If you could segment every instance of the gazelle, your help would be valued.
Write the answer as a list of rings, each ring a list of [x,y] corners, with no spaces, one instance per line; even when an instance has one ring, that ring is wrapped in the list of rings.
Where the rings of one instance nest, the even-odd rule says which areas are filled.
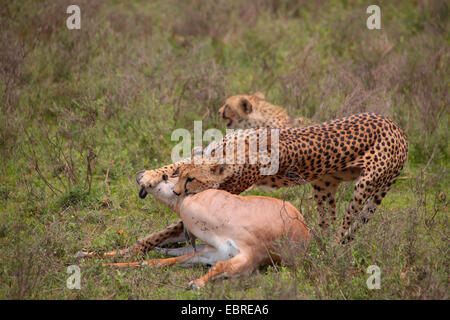
[[[308,244],[310,239],[309,231],[302,216],[298,210],[288,202],[272,198],[260,196],[244,196],[233,195],[225,191],[212,189],[189,195],[184,194],[177,196],[173,191],[178,179],[168,178],[166,174],[162,181],[154,187],[141,190],[141,192],[150,193],[157,199],[165,203],[178,214],[191,234],[206,243],[202,246],[174,249],[168,249],[167,253],[180,256],[163,259],[153,259],[141,262],[121,263],[111,263],[105,265],[119,267],[135,267],[147,265],[155,267],[171,266],[178,263],[187,266],[195,264],[208,264],[213,266],[206,275],[189,283],[190,288],[198,289],[204,286],[206,282],[219,277],[234,277],[242,275],[249,275],[258,266],[281,260],[280,256],[272,252],[275,240],[287,236],[289,240]]]

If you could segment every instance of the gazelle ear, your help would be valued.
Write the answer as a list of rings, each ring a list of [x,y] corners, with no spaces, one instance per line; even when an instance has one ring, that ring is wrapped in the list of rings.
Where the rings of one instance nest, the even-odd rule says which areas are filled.
[[[225,164],[215,164],[210,167],[211,174],[212,173],[218,175],[222,174],[225,170]]]
[[[249,100],[248,100],[244,98],[240,100],[240,106],[244,112],[248,114],[252,112],[253,107]]]
[[[261,100],[265,100],[265,95],[261,92],[256,92],[252,95],[255,97]]]

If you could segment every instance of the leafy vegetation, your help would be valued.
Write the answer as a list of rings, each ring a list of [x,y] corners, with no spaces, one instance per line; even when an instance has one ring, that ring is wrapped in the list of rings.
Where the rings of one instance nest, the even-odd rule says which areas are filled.
[[[366,25],[368,1],[323,1],[258,0],[251,2],[234,0],[200,1],[107,1],[93,0],[65,1],[6,0],[0,8],[0,214],[0,298],[35,299],[355,299],[448,299],[449,241],[448,201],[449,195],[449,6],[445,1],[379,1],[382,13],[382,30],[367,30]],[[304,116],[323,121],[358,112],[373,111],[389,116],[405,130],[409,139],[409,158],[403,174],[388,194],[374,217],[348,246],[331,248],[332,231],[322,232],[316,228],[317,216],[309,185],[275,191],[268,195],[289,200],[302,211],[308,224],[316,235],[307,253],[292,244],[285,244],[280,247],[286,258],[285,264],[266,267],[247,279],[216,280],[200,292],[183,290],[187,282],[206,273],[206,267],[161,269],[115,270],[102,268],[102,260],[77,261],[73,255],[81,249],[109,250],[133,243],[137,238],[161,229],[176,219],[176,215],[150,197],[143,201],[138,198],[133,175],[142,168],[156,168],[171,162],[171,132],[178,127],[193,130],[193,120],[203,120],[203,129],[224,127],[216,111],[228,95],[263,91],[268,101],[286,107],[292,116]],[[66,7],[77,3],[81,9],[81,30],[68,30],[65,25]],[[73,263],[81,266],[81,290],[68,290],[66,268]],[[368,265],[378,265],[381,270],[381,290],[369,290],[366,285]],[[352,191],[352,184],[339,189],[339,213],[341,218]],[[146,258],[161,256],[158,252],[150,252]]]

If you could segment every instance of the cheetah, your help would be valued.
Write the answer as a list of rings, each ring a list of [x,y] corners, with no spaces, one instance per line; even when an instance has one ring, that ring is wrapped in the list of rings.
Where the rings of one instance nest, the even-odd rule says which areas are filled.
[[[349,203],[337,236],[337,242],[344,242],[353,234],[358,225],[367,223],[371,216],[401,172],[406,161],[408,149],[407,137],[397,124],[385,117],[372,113],[363,113],[302,128],[291,127],[274,129],[264,128],[253,130],[242,130],[236,133],[246,140],[245,163],[241,164],[214,163],[214,161],[207,161],[203,164],[183,164],[177,169],[179,173],[179,180],[173,192],[195,193],[212,188],[224,190],[237,195],[252,185],[268,178],[261,174],[260,169],[267,165],[249,162],[248,151],[249,140],[266,134],[270,145],[272,130],[277,130],[279,137],[279,169],[272,177],[276,182],[279,177],[287,186],[313,182],[314,196],[319,211],[319,225],[328,226],[326,211],[327,207],[332,220],[336,220],[335,207],[335,196],[338,185],[342,182],[356,180],[353,195]],[[145,171],[138,173],[136,178],[142,189],[159,182],[158,173]],[[234,138],[229,142],[225,136],[220,152],[225,151],[227,143],[234,143]]]
[[[223,106],[218,110],[221,118],[228,121],[226,127],[230,129],[244,129],[264,127],[289,127],[293,126],[302,127],[308,125],[313,124],[312,120],[302,117],[292,119],[284,108],[270,103],[265,100],[264,94],[260,92],[257,92],[252,95],[245,95],[241,94],[228,97]]]
[[[276,188],[311,182],[318,213],[318,223],[321,228],[327,229],[329,225],[328,215],[333,223],[336,219],[336,193],[340,183],[357,180],[353,196],[346,211],[345,217],[340,229],[338,238],[344,237],[351,232],[350,228],[357,215],[361,212],[360,217],[354,224],[353,230],[357,228],[358,222],[366,223],[400,173],[406,160],[408,148],[407,137],[398,125],[388,118],[371,113],[364,113],[302,128],[294,128],[288,127],[279,130],[292,134],[287,152],[288,159],[292,162],[291,166],[275,175],[259,176],[254,184]],[[146,195],[145,188],[157,184],[163,175],[178,176],[180,167],[190,161],[183,161],[165,166],[159,169],[138,172],[136,178],[137,183],[141,186],[140,197],[144,199]],[[178,221],[165,229],[149,236],[135,245],[133,250],[145,252],[173,238],[179,237],[183,229],[183,221]],[[240,193],[248,188],[240,185],[243,180],[242,176],[236,176],[233,181],[235,185],[232,189],[231,184],[221,184],[220,188],[233,193]],[[300,165],[305,173],[305,177],[296,172]],[[313,169],[322,170],[315,174],[308,173]],[[302,156],[298,160],[288,154]],[[240,186],[239,191],[235,186]]]
[[[272,189],[311,182],[318,212],[319,226],[325,229],[329,226],[328,215],[334,223],[336,219],[336,192],[340,183],[355,180],[354,193],[349,203],[337,237],[340,242],[353,233],[358,225],[367,222],[401,172],[407,157],[408,147],[407,137],[398,125],[386,117],[371,113],[363,113],[302,128],[289,127],[279,128],[280,144],[280,166],[277,174],[265,176],[260,175],[254,165],[222,165],[224,172],[218,172],[211,184],[205,184],[204,189],[214,187],[236,194],[246,190],[252,184],[268,184]],[[142,187],[138,195],[143,199],[147,194],[146,189],[159,183],[164,175],[179,177],[181,167],[198,170],[207,170],[207,166],[188,165],[189,159],[157,169],[137,172],[136,181]],[[184,228],[181,220],[163,230],[153,234],[136,243],[133,247],[124,251],[144,252],[181,235]],[[261,129],[253,131],[247,129],[239,132],[256,135],[265,130]],[[222,143],[226,143],[227,136]]]

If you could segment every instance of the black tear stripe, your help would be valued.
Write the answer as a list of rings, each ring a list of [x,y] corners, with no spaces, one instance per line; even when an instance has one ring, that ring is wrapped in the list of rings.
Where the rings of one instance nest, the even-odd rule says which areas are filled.
[[[143,199],[147,196],[147,192],[144,187],[142,187],[139,193],[139,197],[142,199]]]

